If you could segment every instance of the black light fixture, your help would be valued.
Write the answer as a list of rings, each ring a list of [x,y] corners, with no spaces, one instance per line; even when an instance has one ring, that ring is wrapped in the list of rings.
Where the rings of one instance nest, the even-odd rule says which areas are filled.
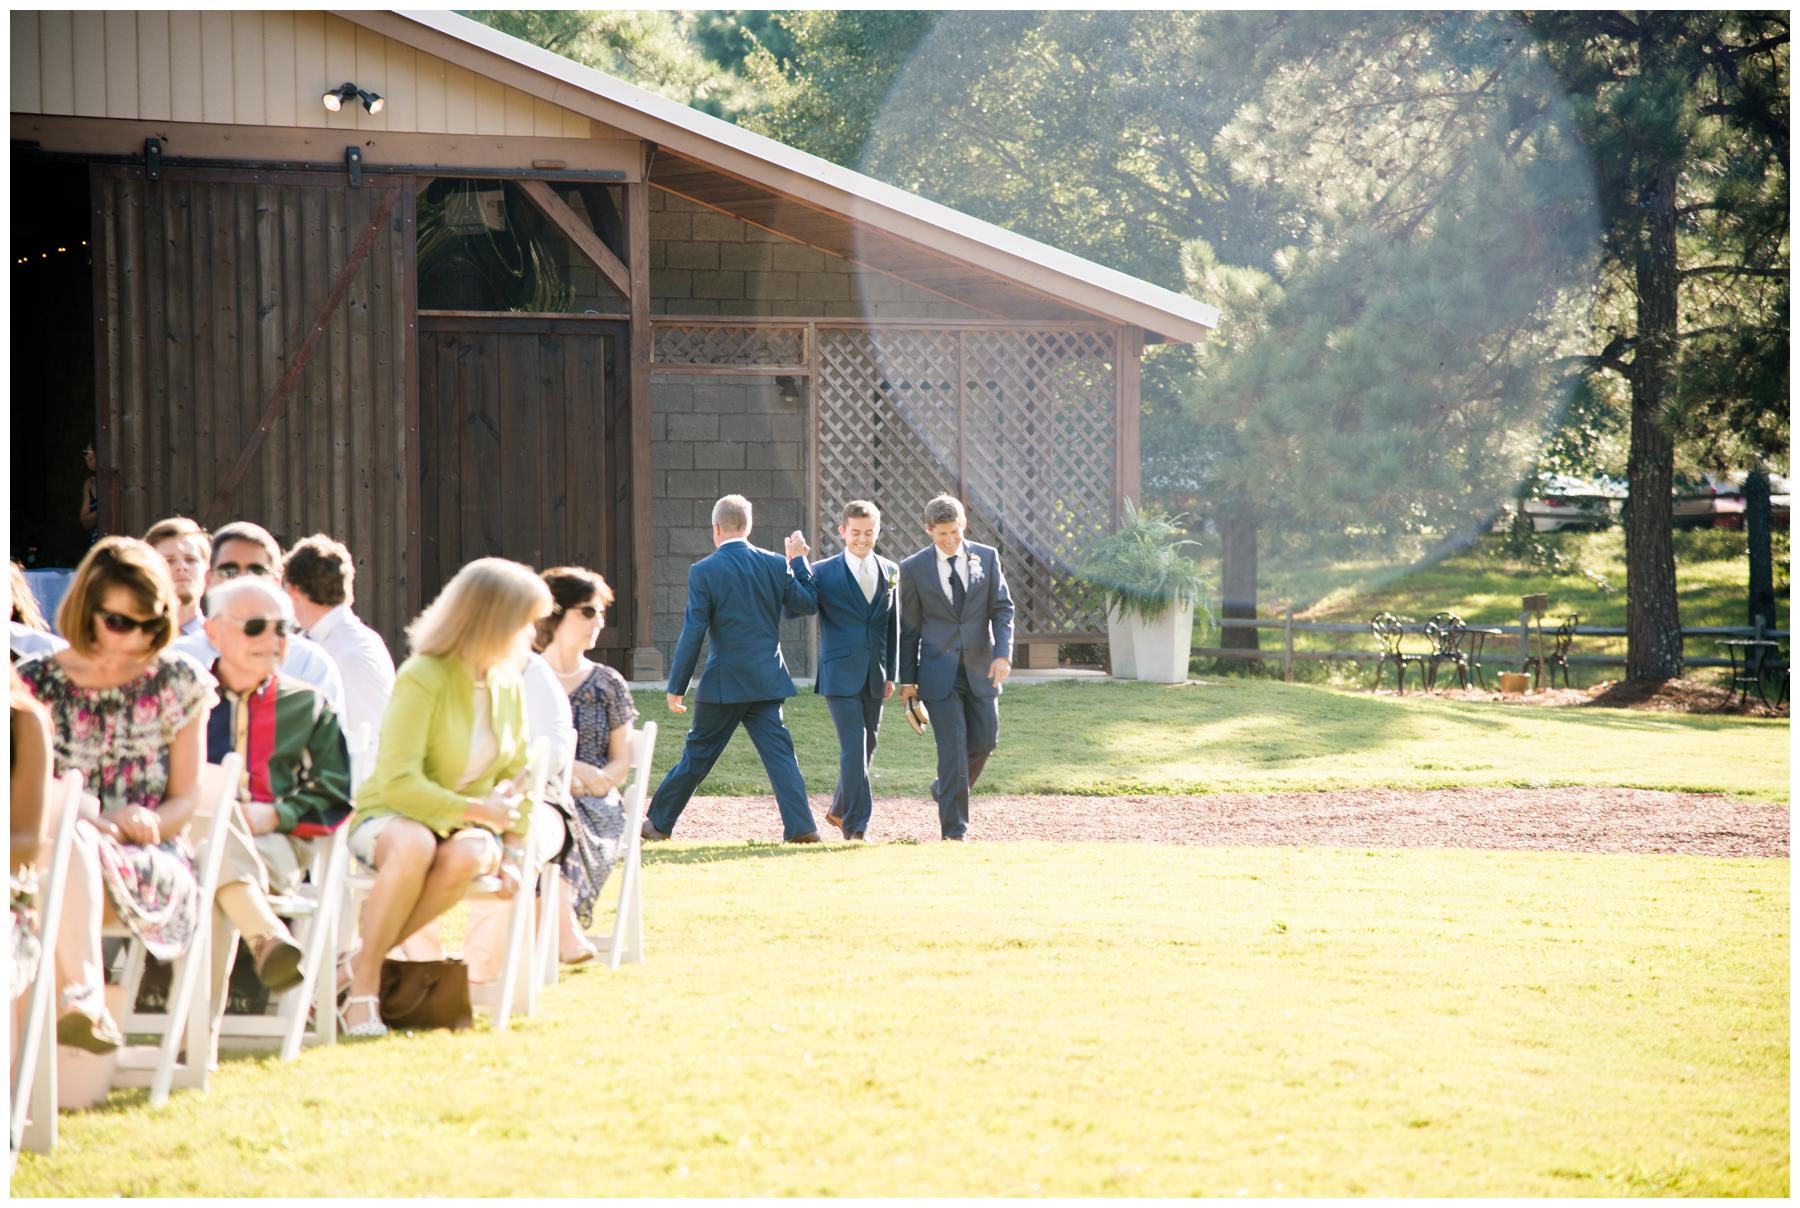
[[[333,112],[340,111],[344,103],[358,97],[369,114],[379,113],[386,103],[379,94],[361,89],[351,82],[345,82],[336,88],[329,90],[322,95],[321,100],[326,109]]]

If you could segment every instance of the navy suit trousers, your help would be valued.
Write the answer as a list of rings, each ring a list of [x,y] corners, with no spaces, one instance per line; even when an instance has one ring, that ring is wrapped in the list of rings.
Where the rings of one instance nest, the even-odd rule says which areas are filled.
[[[950,696],[925,700],[937,749],[937,776],[931,792],[938,805],[941,831],[945,838],[959,838],[967,831],[969,816],[969,796],[998,740],[998,696],[977,696],[971,691],[966,671],[959,665]]]
[[[724,751],[740,723],[748,733],[769,776],[783,824],[785,839],[817,831],[791,737],[782,717],[782,699],[747,702],[711,703],[702,701],[694,703],[694,719],[680,759],[659,784],[646,814],[653,828],[668,836],[700,783]]]
[[[872,811],[872,792],[869,773],[876,748],[884,701],[881,691],[866,691],[856,696],[829,696],[825,698],[835,727],[840,748],[840,770],[830,813],[843,819],[842,829],[845,836],[866,830]]]

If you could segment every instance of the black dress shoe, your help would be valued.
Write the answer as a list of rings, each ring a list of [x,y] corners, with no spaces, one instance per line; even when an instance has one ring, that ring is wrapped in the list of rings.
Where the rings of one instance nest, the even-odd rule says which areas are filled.
[[[845,836],[846,841],[853,842],[866,842],[865,833],[861,830],[846,833]]]
[[[791,844],[817,844],[822,841],[817,831],[813,831],[790,838],[786,839],[785,842]]]
[[[964,836],[946,836],[948,835],[942,837],[944,841],[953,841],[960,842],[964,841]]]
[[[661,841],[669,839],[669,835],[658,830],[646,819],[642,825],[640,833],[643,840],[648,841]]]

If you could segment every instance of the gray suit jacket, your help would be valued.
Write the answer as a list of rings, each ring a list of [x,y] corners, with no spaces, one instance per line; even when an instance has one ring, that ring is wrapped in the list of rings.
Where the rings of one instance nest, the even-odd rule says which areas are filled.
[[[996,697],[1000,691],[988,676],[993,658],[1012,658],[1014,606],[1006,585],[996,548],[964,540],[964,547],[976,560],[970,564],[969,584],[960,614],[954,609],[938,575],[936,546],[930,545],[900,563],[900,682],[917,684],[920,696],[933,700],[948,697],[953,690],[959,661],[965,670],[973,694]]]

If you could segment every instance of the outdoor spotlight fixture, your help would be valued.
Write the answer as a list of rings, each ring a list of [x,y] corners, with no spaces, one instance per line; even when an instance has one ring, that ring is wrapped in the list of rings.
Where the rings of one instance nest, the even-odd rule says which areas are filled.
[[[360,89],[352,82],[345,82],[336,88],[325,92],[321,98],[322,103],[328,111],[336,112],[340,111],[344,103],[358,97],[365,108],[370,114],[380,113],[386,101],[378,94]]]

